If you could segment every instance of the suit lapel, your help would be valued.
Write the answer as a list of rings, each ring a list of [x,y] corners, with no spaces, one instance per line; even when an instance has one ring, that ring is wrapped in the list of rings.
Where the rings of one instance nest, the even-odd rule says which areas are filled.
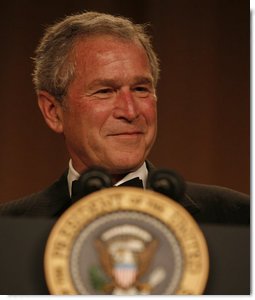
[[[30,208],[31,209],[31,213],[35,213],[35,210],[38,210],[42,216],[58,217],[71,205],[71,200],[69,195],[67,179],[67,170],[57,182],[44,191],[38,194],[38,199],[35,206]],[[190,214],[195,215],[201,211],[198,205],[187,192],[186,192],[183,198],[178,202],[186,209],[187,209]],[[149,173],[156,169],[150,161],[146,161],[146,165]]]
[[[65,210],[71,205],[71,201],[68,190],[67,177],[67,172],[65,172],[60,178],[59,180],[46,189],[38,193],[32,195],[21,200],[22,206],[24,211],[24,215],[38,216],[43,217],[58,217]]]

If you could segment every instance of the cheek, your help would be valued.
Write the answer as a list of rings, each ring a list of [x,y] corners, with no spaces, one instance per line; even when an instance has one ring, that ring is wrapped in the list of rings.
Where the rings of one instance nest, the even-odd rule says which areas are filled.
[[[70,105],[70,109],[68,109],[69,118],[74,122],[79,123],[84,123],[91,124],[100,120],[105,113],[106,109],[106,106],[102,105],[99,104],[101,103],[96,103],[92,101],[85,99],[80,99]]]
[[[152,146],[156,138],[157,132],[157,109],[156,102],[155,102],[148,105],[147,106],[145,118],[146,118],[147,128],[148,129],[147,134],[145,138],[147,143],[150,147]]]
[[[157,109],[156,102],[154,101],[149,102],[145,103],[143,108],[145,119],[146,117],[147,125],[152,127],[157,125]]]
[[[75,140],[79,140],[83,135],[84,137],[84,128],[88,127],[87,124],[87,120],[89,120],[85,117],[88,115],[88,106],[82,101],[74,98],[69,104],[68,101],[63,115],[64,134],[66,138],[66,139],[74,141]]]
[[[112,109],[110,105],[107,105],[107,103],[92,101],[87,101],[86,106],[84,103],[77,106],[75,113],[75,117],[74,122],[78,122],[76,126],[80,127],[80,129],[84,134],[86,131],[86,135],[91,137],[92,135],[92,139],[97,136],[100,135],[105,123],[106,123],[108,119],[111,114]]]

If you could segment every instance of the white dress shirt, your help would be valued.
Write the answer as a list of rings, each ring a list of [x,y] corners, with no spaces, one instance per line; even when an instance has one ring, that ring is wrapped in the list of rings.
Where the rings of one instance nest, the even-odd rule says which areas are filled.
[[[114,185],[114,186],[118,186],[123,183],[136,177],[140,177],[138,178],[141,179],[143,183],[143,187],[145,188],[148,175],[148,172],[145,161],[142,166],[140,168],[133,172],[129,173],[123,178],[115,184]],[[73,181],[79,179],[80,175],[74,168],[72,164],[72,160],[70,158],[69,164],[69,168],[67,177],[68,183],[69,193],[71,197],[72,183]]]

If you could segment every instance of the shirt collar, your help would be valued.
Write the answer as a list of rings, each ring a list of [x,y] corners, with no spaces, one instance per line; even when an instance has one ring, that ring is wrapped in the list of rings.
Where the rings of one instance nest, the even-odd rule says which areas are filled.
[[[145,161],[142,166],[140,168],[133,172],[129,173],[123,178],[115,184],[114,185],[114,186],[118,186],[123,183],[134,178],[139,177],[139,179],[141,179],[143,183],[143,187],[145,188],[146,187],[146,183],[148,175],[148,172]]]
[[[72,188],[72,183],[74,180],[78,180],[80,176],[80,175],[74,168],[72,164],[72,160],[70,158],[69,163],[69,168],[67,177],[69,193],[71,197],[72,192],[71,194]]]
[[[136,177],[140,177],[138,178],[141,179],[143,183],[143,187],[145,188],[148,175],[148,172],[145,161],[142,166],[140,168],[133,172],[129,173],[123,178],[115,184],[114,185],[114,186],[118,186],[123,183]],[[69,164],[69,168],[67,177],[69,193],[71,197],[72,183],[73,181],[79,179],[80,175],[74,168],[72,164],[72,160],[70,158]]]

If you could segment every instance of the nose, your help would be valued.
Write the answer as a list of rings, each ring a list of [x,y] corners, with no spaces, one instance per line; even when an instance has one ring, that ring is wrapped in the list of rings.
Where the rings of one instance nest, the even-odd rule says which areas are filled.
[[[131,122],[137,118],[139,114],[138,105],[135,99],[130,90],[119,90],[117,94],[113,114],[114,117],[119,119],[123,119],[129,122]]]

